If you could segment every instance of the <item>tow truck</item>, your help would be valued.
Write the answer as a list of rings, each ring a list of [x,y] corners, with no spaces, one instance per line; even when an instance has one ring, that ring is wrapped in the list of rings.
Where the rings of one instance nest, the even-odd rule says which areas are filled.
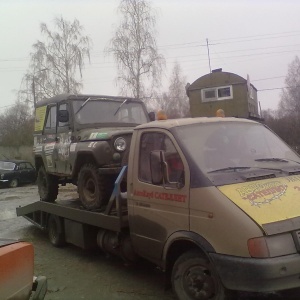
[[[51,242],[55,247],[70,243],[86,249],[98,246],[105,252],[121,256],[125,261],[133,262],[140,256],[157,265],[165,273],[167,282],[170,282],[178,299],[227,299],[233,291],[268,292],[300,287],[299,275],[300,271],[300,157],[274,133],[263,124],[251,120],[228,117],[195,118],[159,120],[134,127],[129,154],[128,165],[123,167],[116,180],[113,192],[107,204],[98,209],[90,210],[83,207],[78,199],[50,202],[40,201],[17,208],[17,215],[24,217],[37,226],[47,231]],[[124,180],[127,188],[124,190]]]

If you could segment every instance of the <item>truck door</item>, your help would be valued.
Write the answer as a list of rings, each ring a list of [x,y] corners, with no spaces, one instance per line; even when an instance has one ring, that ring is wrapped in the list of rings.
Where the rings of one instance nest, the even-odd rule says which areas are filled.
[[[130,178],[129,193],[129,203],[130,225],[132,240],[135,248],[139,254],[150,259],[160,259],[164,244],[168,237],[173,233],[180,230],[189,230],[189,168],[181,150],[177,144],[173,136],[167,131],[152,131],[138,132],[137,140],[141,142],[135,149],[138,153],[133,162],[132,178]],[[160,150],[164,151],[166,159],[169,158],[168,166],[170,173],[170,181],[180,181],[184,183],[181,188],[172,187],[162,183],[157,185],[152,184],[150,166],[150,153],[154,150]],[[175,172],[171,175],[171,170]],[[172,163],[171,160],[177,160]]]

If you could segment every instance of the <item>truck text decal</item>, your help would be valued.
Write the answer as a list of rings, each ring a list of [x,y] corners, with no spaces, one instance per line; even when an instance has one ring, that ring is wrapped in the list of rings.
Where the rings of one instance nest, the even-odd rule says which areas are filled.
[[[258,207],[263,204],[268,204],[272,202],[274,200],[280,199],[280,197],[284,195],[287,189],[287,185],[281,183],[281,182],[273,181],[275,182],[270,182],[262,184],[260,183],[256,183],[250,184],[241,188],[238,188],[237,190],[242,198],[242,199],[247,200],[254,206],[258,206]]]
[[[171,201],[180,202],[186,202],[186,195],[169,193],[159,192],[148,192],[145,190],[141,191],[137,190],[134,190],[134,196],[137,196],[150,199],[155,199]]]

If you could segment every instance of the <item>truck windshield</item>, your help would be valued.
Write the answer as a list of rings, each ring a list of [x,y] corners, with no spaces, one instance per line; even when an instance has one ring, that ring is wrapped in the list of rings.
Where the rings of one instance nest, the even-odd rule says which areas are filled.
[[[125,123],[142,124],[148,122],[148,118],[146,113],[142,104],[138,102],[128,101],[121,106],[122,102],[117,101],[103,100],[96,100],[90,99],[89,101],[79,100],[73,101],[73,111],[75,118],[76,122],[80,124],[103,123]]]
[[[294,166],[300,171],[300,157],[272,132],[261,124],[255,123],[231,122],[217,123],[213,123],[198,124],[179,127],[175,128],[176,134],[181,145],[187,152],[196,166],[211,179],[218,174],[225,172],[246,172],[253,171],[254,168],[268,170],[275,172],[279,172],[285,169]]]

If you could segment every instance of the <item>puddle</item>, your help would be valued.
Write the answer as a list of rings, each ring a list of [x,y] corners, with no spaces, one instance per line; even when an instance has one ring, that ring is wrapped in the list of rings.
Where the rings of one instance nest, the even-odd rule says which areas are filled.
[[[0,210],[0,221],[2,221],[14,218],[16,217],[16,212],[13,210],[4,209],[5,210],[1,209],[3,210]]]

